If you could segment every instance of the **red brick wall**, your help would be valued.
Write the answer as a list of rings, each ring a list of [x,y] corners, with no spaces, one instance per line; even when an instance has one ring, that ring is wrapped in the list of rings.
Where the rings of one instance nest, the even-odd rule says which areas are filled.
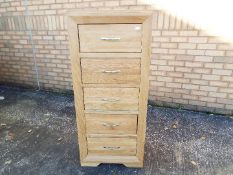
[[[176,18],[162,11],[155,9],[136,0],[112,0],[108,1],[96,0],[36,0],[30,1],[26,4],[18,0],[7,1],[1,2],[0,7],[0,83],[12,83],[27,86],[37,86],[32,46],[28,29],[32,29],[32,37],[35,49],[35,57],[38,65],[39,81],[42,89],[50,89],[71,90],[72,88],[68,43],[67,29],[65,13],[71,9],[86,9],[91,10],[95,9],[104,10],[124,9],[143,10],[153,10],[152,57],[151,63],[150,86],[150,100],[158,104],[167,105],[192,109],[232,114],[233,108],[233,48],[230,43],[225,42],[219,38],[201,30],[194,26]],[[26,6],[28,6],[29,16],[26,15]]]

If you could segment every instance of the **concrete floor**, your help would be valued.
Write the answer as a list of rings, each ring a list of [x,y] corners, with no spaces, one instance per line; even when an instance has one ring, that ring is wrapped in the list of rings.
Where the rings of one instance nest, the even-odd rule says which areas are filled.
[[[178,175],[185,174],[189,175],[196,174],[215,175],[213,174],[229,175],[233,175],[233,118],[226,116],[208,114],[182,110],[148,106],[148,119],[147,136],[145,150],[145,165],[143,169],[127,168],[122,165],[118,165],[102,164],[98,167],[94,168],[80,167],[77,142],[76,137],[76,130],[73,99],[73,95],[67,95],[40,91],[40,92],[16,88],[12,88],[0,86],[0,175],[87,175],[155,175],[159,174],[174,175]],[[1,99],[2,95],[6,99]]]

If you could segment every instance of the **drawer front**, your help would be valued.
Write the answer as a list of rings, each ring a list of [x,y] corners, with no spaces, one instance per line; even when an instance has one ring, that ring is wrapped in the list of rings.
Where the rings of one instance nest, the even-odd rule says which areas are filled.
[[[138,104],[139,88],[84,88],[84,101],[85,111],[98,112],[117,111],[121,112],[122,111],[138,111]]]
[[[97,155],[136,155],[136,138],[87,138],[88,146],[88,154]]]
[[[141,41],[142,39],[141,24],[104,24],[100,25],[79,25],[80,50],[80,52],[141,52]]]
[[[86,128],[87,134],[136,134],[137,126],[137,115],[116,115],[96,114],[87,114],[85,115],[86,119]]]
[[[112,59],[106,58],[82,58],[81,60],[82,76],[82,82],[85,83],[94,83],[109,84],[113,83],[128,84],[139,84],[140,82],[140,58],[134,58],[136,59],[128,58],[110,58]]]

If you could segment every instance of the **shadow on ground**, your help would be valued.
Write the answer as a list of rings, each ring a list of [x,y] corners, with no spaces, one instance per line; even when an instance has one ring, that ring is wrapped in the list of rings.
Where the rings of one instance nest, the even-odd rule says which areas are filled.
[[[145,165],[143,169],[127,168],[122,165],[118,165],[102,164],[95,168],[80,167],[77,142],[73,97],[72,95],[67,95],[40,91],[39,92],[23,89],[0,86],[0,97],[4,96],[5,100],[0,100],[0,175],[104,175],[154,175],[161,174],[168,175],[195,174],[216,175],[233,175],[233,119],[228,116],[215,115],[182,110],[173,109],[149,106],[148,110],[146,147],[145,154]]]

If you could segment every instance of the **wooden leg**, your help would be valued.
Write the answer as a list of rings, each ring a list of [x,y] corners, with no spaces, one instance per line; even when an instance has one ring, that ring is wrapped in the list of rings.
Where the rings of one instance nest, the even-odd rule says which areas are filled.
[[[142,168],[143,166],[143,162],[138,162],[136,163],[124,163],[124,166],[131,168]]]
[[[87,166],[92,167],[96,167],[101,163],[89,162],[83,162],[82,161],[81,166],[86,166],[89,167]]]

